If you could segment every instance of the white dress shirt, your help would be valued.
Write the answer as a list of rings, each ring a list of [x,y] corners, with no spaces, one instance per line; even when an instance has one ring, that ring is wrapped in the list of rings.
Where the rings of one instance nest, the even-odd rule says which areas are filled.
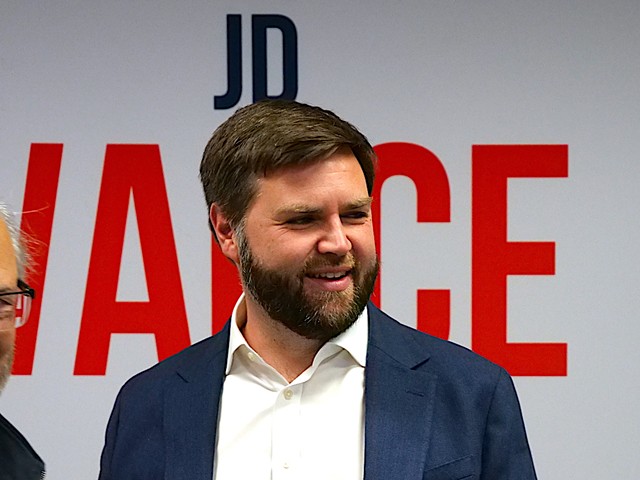
[[[290,383],[260,357],[247,343],[240,330],[246,320],[244,297],[240,297],[232,314],[226,372],[221,399],[215,453],[214,480],[342,480],[362,479],[364,470],[364,372],[367,350],[368,318],[366,309],[350,329],[323,345],[316,355],[311,366]]]

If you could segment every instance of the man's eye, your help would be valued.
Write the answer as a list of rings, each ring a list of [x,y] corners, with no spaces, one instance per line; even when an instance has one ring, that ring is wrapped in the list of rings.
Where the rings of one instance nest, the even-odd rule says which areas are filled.
[[[11,308],[15,305],[15,301],[13,297],[13,295],[8,295],[4,296],[0,296],[0,309],[11,307]]]
[[[0,320],[6,320],[12,318],[14,314],[14,309],[15,307],[11,300],[11,296],[0,297]]]
[[[342,217],[346,219],[354,220],[365,219],[369,217],[369,216],[368,212],[362,211],[356,211],[358,212],[353,212],[345,214]]]
[[[287,220],[286,224],[295,225],[306,225],[313,222],[313,218],[311,217],[306,216],[304,217],[298,217]]]

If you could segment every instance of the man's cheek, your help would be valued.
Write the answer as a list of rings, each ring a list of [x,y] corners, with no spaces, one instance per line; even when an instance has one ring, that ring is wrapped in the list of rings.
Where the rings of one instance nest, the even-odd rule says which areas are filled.
[[[0,359],[4,359],[12,344],[12,339],[9,331],[0,332]]]

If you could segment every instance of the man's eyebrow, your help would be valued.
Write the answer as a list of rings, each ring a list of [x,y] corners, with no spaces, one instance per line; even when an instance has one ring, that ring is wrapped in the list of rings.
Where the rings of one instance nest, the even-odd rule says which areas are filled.
[[[370,206],[372,202],[372,197],[364,197],[353,201],[346,204],[345,209],[348,210],[357,209]]]
[[[309,205],[303,204],[291,204],[279,208],[275,211],[275,215],[278,216],[288,215],[295,214],[318,214],[322,212],[322,208],[313,207]]]
[[[322,213],[322,208],[300,203],[301,204],[291,204],[278,208],[275,212],[275,216],[298,215],[302,214],[307,215],[317,215]],[[372,197],[362,197],[364,198],[357,199],[347,203],[341,210],[345,210],[345,211],[357,209],[370,206],[372,202]]]

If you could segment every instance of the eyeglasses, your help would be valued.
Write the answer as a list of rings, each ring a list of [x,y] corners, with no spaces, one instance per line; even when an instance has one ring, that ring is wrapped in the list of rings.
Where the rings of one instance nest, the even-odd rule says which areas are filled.
[[[31,302],[35,297],[35,291],[24,282],[19,279],[17,285],[20,290],[11,292],[0,292],[0,331],[4,330],[8,330],[12,327],[18,328],[22,326],[27,322],[31,306]]]

